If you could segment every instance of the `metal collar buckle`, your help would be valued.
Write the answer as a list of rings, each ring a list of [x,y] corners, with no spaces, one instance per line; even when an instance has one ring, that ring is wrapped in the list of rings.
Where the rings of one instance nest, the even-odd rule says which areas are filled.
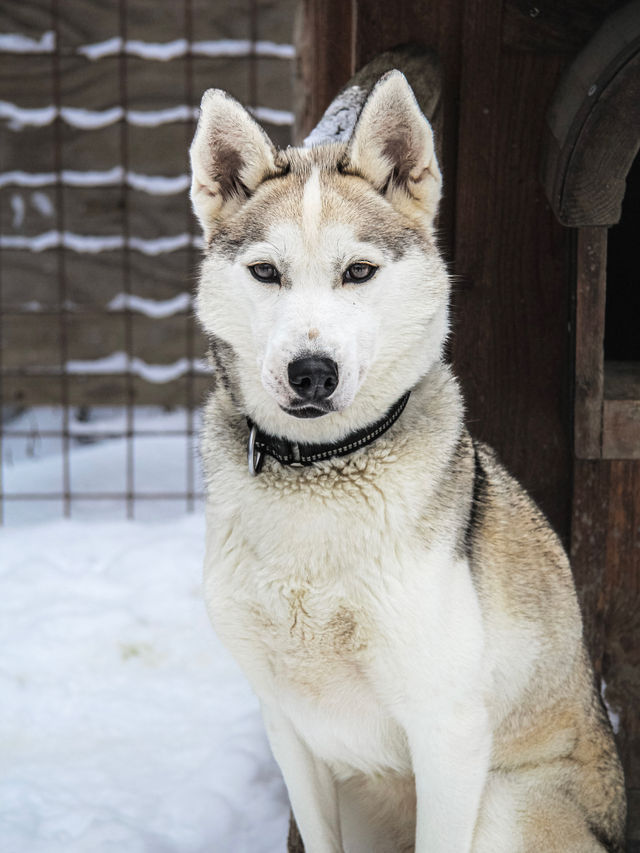
[[[256,439],[258,430],[255,424],[251,426],[249,435],[247,451],[248,461],[248,468],[251,475],[256,476],[260,471],[264,460],[264,456],[263,452],[256,448]]]

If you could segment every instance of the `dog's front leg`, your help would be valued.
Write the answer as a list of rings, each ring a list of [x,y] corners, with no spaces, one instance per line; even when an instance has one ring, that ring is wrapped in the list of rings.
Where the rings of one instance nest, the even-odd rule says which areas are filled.
[[[305,853],[342,853],[342,846],[336,786],[329,767],[321,760],[314,756],[300,738],[288,719],[276,708],[262,704],[262,711],[266,729],[273,754],[280,767],[287,787],[292,808],[305,848]]]
[[[441,708],[426,716],[424,712],[408,718],[405,723],[414,770],[417,800],[417,812],[415,853],[470,853],[484,787],[488,776],[491,746],[491,735],[485,710],[474,706],[454,711]]]

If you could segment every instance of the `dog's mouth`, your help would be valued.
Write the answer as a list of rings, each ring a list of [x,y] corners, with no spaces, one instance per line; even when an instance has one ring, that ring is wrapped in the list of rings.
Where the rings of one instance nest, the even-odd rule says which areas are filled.
[[[331,406],[322,407],[318,406],[302,405],[294,406],[290,407],[281,406],[282,410],[288,414],[298,418],[317,418],[327,414],[333,410]]]

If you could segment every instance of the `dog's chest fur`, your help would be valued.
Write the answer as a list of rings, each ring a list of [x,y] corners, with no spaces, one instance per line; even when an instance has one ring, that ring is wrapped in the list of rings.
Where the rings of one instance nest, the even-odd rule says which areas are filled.
[[[348,477],[327,473],[325,479],[286,472],[281,480],[248,481],[231,473],[224,477],[224,503],[210,504],[207,580],[207,603],[217,631],[239,661],[262,700],[276,699],[314,752],[338,768],[355,768],[369,773],[384,768],[410,773],[410,762],[403,733],[387,711],[398,688],[392,660],[410,651],[418,628],[426,655],[432,664],[424,679],[442,687],[442,672],[461,656],[460,648],[472,642],[469,632],[443,625],[442,595],[450,595],[452,551],[447,541],[427,541],[415,499],[415,481],[395,455],[389,463],[372,455],[370,471],[354,469]],[[478,625],[477,604],[467,571],[458,575],[465,590],[459,606],[469,624]]]

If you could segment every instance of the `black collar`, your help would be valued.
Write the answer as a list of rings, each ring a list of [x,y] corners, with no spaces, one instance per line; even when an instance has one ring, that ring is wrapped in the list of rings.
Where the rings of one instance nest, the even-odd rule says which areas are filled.
[[[346,455],[371,443],[391,427],[403,412],[411,392],[407,391],[388,411],[381,419],[370,425],[345,437],[341,443],[315,444],[301,444],[265,434],[247,417],[247,421],[250,431],[248,443],[248,464],[250,473],[255,476],[260,472],[265,455],[271,456],[284,465],[296,465],[309,466],[318,461]]]

